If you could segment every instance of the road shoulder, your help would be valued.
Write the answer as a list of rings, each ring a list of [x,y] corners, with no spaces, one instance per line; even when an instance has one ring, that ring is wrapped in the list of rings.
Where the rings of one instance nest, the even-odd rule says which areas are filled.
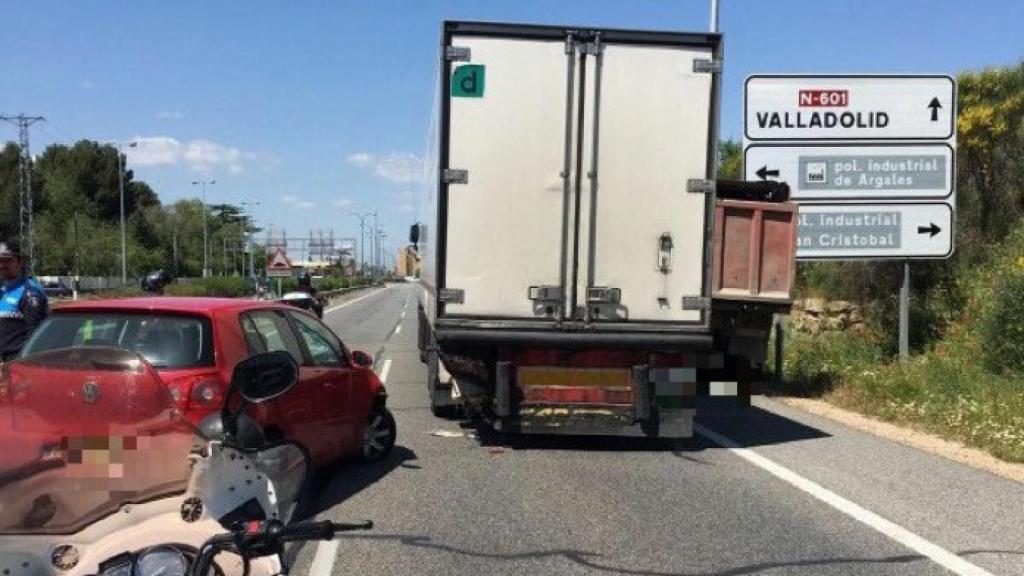
[[[874,419],[864,415],[834,406],[822,400],[791,397],[771,397],[772,400],[837,422],[849,427],[908,446],[978,469],[983,470],[1007,479],[1024,484],[1024,464],[1016,464],[1003,461],[981,450],[968,447],[960,443],[944,439],[934,435]]]

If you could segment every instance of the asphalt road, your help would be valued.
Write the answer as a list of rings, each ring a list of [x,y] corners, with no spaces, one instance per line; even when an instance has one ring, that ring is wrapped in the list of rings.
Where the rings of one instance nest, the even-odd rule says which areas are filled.
[[[692,440],[666,445],[631,439],[545,437],[505,438],[478,433],[466,423],[434,419],[427,406],[423,370],[416,352],[416,307],[411,285],[399,285],[356,295],[324,318],[350,347],[375,355],[377,371],[386,377],[390,405],[399,423],[398,443],[390,459],[373,465],[340,464],[319,498],[319,517],[337,520],[373,519],[377,527],[370,532],[350,534],[332,543],[308,544],[290,549],[295,575],[528,574],[742,575],[747,574],[1024,574],[1024,486],[767,400],[756,398],[754,407],[743,411],[718,402],[699,416],[699,435]]]

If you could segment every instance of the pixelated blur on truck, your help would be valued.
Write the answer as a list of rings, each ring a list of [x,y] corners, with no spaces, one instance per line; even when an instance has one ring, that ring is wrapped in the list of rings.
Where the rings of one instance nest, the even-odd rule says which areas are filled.
[[[529,433],[615,434],[678,438],[690,436],[699,395],[733,395],[744,404],[760,380],[773,314],[788,311],[794,266],[795,208],[791,203],[759,201],[757,184],[715,182],[721,45],[718,34],[635,31],[447,21],[443,28],[437,111],[431,137],[436,148],[427,157],[437,185],[420,198],[419,221],[409,233],[420,254],[419,343],[432,410],[441,417],[462,409],[477,411],[500,430]],[[722,199],[733,188],[752,196],[745,199]]]

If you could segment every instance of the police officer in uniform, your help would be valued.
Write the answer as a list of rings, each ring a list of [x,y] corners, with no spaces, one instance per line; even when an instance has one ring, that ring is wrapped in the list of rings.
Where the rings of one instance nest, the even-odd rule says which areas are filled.
[[[0,291],[0,359],[5,362],[15,358],[33,331],[49,314],[48,301],[45,292],[36,280],[26,274],[19,246],[13,241],[0,242],[0,277],[4,283]]]

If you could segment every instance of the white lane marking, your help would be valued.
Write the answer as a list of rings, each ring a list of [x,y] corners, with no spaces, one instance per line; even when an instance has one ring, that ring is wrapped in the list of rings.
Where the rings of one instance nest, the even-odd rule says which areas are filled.
[[[395,329],[394,332],[395,335],[399,334],[401,331],[401,324],[397,324]]]
[[[406,312],[403,310],[404,311],[400,314],[400,318],[404,320],[406,316]]]
[[[389,358],[384,360],[380,371],[378,377],[381,383],[386,383],[392,360]]]
[[[373,296],[389,289],[389,287],[384,287],[370,293],[353,300],[348,301],[337,306],[324,310],[324,315],[335,311]]]
[[[743,448],[735,441],[701,425],[694,424],[695,431],[745,460],[862,523],[956,574],[976,576],[992,576],[990,572],[965,560],[953,553],[862,507],[855,503],[747,448]]]
[[[338,539],[337,540],[322,541],[318,544],[312,564],[309,571],[309,576],[331,576],[334,564],[336,560],[340,543]]]
[[[340,540],[319,541],[309,572],[309,576],[331,576],[338,553]],[[383,361],[378,377],[382,384],[386,382],[391,366],[392,360],[389,358]]]

